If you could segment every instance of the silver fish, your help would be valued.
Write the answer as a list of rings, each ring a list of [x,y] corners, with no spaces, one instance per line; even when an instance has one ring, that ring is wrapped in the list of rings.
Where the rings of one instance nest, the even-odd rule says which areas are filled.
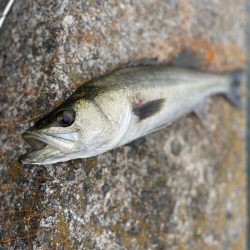
[[[239,87],[240,80],[238,74],[224,75],[219,75],[201,72],[189,69],[164,66],[149,66],[133,67],[119,70],[111,74],[89,82],[79,88],[61,105],[40,120],[32,127],[23,134],[23,138],[32,146],[33,151],[21,157],[21,162],[25,164],[49,164],[79,158],[85,158],[95,156],[125,144],[154,131],[190,112],[200,110],[205,100],[212,95],[223,94],[236,106],[241,106]]]

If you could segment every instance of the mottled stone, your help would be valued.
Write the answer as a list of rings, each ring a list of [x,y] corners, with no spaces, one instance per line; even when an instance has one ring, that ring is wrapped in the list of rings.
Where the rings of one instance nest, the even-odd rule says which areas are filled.
[[[0,33],[0,101],[1,105],[0,130],[0,173],[0,248],[7,249],[189,249],[245,249],[246,225],[245,124],[245,112],[235,109],[221,96],[214,97],[209,105],[209,124],[205,127],[196,116],[190,114],[162,130],[97,157],[44,166],[19,165],[18,158],[27,148],[20,134],[27,129],[39,115],[53,108],[80,85],[93,78],[112,71],[123,64],[141,59],[158,59],[159,63],[171,61],[181,53],[196,67],[206,71],[225,72],[243,68],[245,60],[245,2],[230,0],[176,0],[118,1],[43,0],[31,1],[17,0]]]
[[[176,155],[177,156],[180,154],[181,150],[181,144],[179,140],[175,138],[175,139],[172,140],[171,144],[171,148],[172,154]]]

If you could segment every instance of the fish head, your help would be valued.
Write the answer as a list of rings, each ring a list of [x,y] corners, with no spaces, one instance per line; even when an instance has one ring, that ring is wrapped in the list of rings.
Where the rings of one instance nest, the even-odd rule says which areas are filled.
[[[33,127],[32,127],[22,134],[23,139],[31,146],[32,151],[29,153],[21,156],[20,161],[25,164],[48,164],[65,161],[78,158],[85,158],[97,155],[110,149],[114,148],[117,143],[126,131],[129,121],[129,108],[125,113],[120,110],[124,109],[123,105],[116,105],[115,107],[113,101],[109,102],[102,97],[99,101],[97,97],[96,100],[81,99],[75,100],[70,100],[63,104],[35,123]]]

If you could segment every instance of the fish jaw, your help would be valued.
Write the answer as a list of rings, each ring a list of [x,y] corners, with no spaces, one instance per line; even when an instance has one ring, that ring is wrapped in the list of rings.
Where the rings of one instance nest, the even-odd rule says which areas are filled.
[[[51,164],[55,162],[51,159],[57,159],[63,155],[60,151],[48,146],[44,148],[43,149],[26,154],[22,155],[19,160],[23,164],[38,164],[36,165]]]
[[[72,133],[69,137],[69,134],[65,134],[65,138],[62,134],[50,134],[38,131],[29,130],[22,134],[23,139],[31,146],[32,150],[31,152],[21,156],[20,159],[21,163],[26,164],[49,164],[57,162],[66,155],[71,153],[74,150],[76,134]]]

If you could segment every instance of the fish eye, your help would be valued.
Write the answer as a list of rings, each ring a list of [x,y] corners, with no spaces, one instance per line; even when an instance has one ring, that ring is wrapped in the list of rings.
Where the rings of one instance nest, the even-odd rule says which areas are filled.
[[[59,111],[56,115],[56,119],[61,125],[65,127],[68,126],[69,126],[74,122],[75,118],[75,114],[74,110],[63,110]]]

